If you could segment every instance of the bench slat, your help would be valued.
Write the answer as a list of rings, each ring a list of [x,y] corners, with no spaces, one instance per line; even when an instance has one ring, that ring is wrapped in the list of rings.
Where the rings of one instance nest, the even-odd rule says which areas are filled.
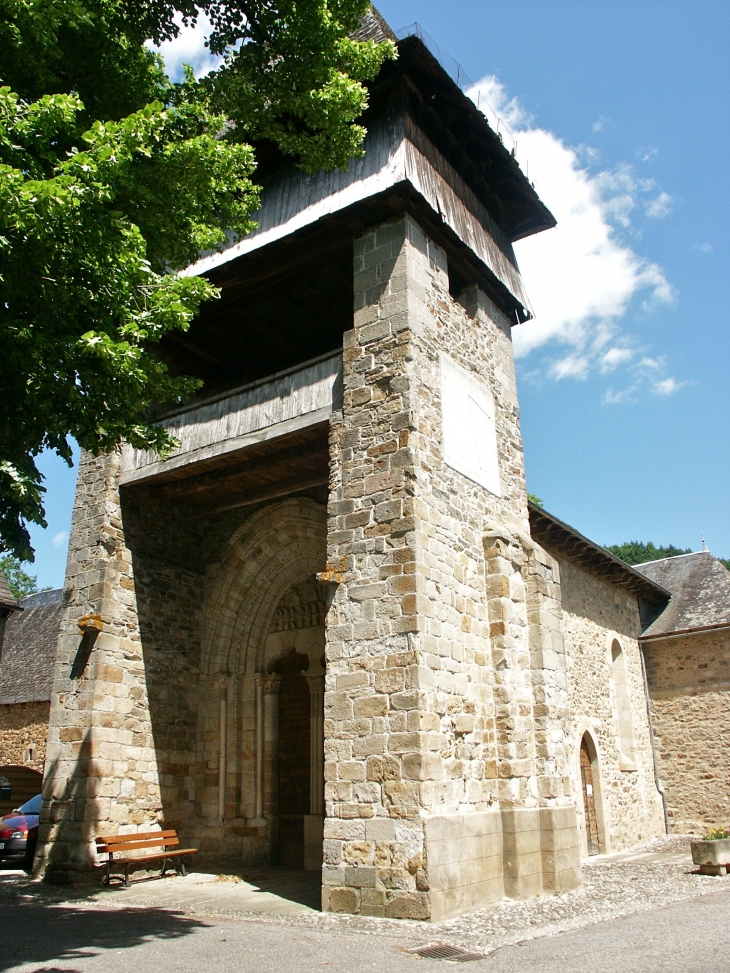
[[[147,856],[135,856],[127,858],[115,858],[112,864],[122,866],[132,863],[139,864],[180,856],[196,853],[197,849],[176,849],[171,851],[158,853]]]
[[[131,834],[125,834],[106,837],[100,836],[95,839],[97,843],[112,844],[121,844],[134,841],[147,840],[151,841],[166,838],[177,838],[177,832],[173,830],[159,831],[142,832]]]
[[[127,843],[123,845],[116,845],[104,846],[97,848],[97,853],[102,854],[106,853],[116,855],[120,853],[137,850],[154,849],[174,846],[179,845],[179,840],[172,841],[166,840],[161,842],[149,843]]]

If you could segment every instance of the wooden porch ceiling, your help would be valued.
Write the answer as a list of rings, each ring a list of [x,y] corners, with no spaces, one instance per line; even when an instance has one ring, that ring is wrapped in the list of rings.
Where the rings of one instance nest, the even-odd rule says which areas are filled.
[[[243,450],[179,468],[150,481],[124,486],[123,490],[149,490],[157,498],[168,500],[173,509],[193,506],[197,513],[215,513],[285,496],[329,484],[328,423],[321,423],[279,438],[247,447]]]

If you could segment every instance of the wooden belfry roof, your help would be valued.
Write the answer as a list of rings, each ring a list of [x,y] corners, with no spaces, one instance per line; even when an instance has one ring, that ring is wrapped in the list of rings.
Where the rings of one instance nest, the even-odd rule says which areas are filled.
[[[564,556],[573,562],[619,587],[629,591],[641,600],[653,605],[665,604],[672,595],[667,589],[642,574],[540,507],[530,502],[529,509],[531,536],[541,545]]]
[[[513,323],[531,317],[511,242],[554,225],[555,221],[484,116],[447,73],[421,39],[413,35],[398,41],[399,59],[386,63],[369,86],[369,106],[362,119],[368,130],[365,157],[351,161],[349,169],[304,174],[271,143],[258,143],[256,179],[263,187],[258,230],[219,253],[205,255],[184,272],[205,275],[222,290],[219,300],[206,303],[187,333],[171,332],[160,345],[163,359],[174,370],[203,378],[205,396],[265,377],[342,347],[342,334],[353,326],[353,242],[371,227],[410,213],[446,253],[454,292],[476,282]],[[375,10],[363,22],[359,37],[377,39],[393,35]]]

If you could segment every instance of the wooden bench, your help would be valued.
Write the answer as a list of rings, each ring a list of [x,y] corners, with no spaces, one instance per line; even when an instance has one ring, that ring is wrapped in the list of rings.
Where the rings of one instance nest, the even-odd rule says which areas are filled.
[[[187,875],[185,857],[196,853],[197,849],[181,849],[177,847],[180,843],[175,830],[154,831],[108,837],[96,837],[96,854],[107,854],[107,860],[103,863],[105,870],[104,885],[110,885],[112,869],[124,869],[124,887],[130,887],[129,870],[136,867],[146,868],[153,862],[162,862],[160,877],[164,876],[168,866],[174,864],[177,871],[183,877]],[[127,857],[126,853],[139,850],[162,849],[160,853]],[[121,853],[126,857],[114,858]]]

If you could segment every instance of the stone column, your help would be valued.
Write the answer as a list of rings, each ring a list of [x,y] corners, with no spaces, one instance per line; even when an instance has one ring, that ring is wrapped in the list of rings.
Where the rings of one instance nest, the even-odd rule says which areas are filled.
[[[324,738],[323,734],[324,712],[324,671],[318,659],[305,674],[308,682],[310,694],[310,814],[304,817],[304,870],[320,870],[322,863],[322,851],[324,816]]]
[[[281,679],[277,674],[265,676],[263,680],[263,806],[263,817],[268,821],[270,849],[270,855],[275,852],[278,839],[278,754],[279,732],[279,696]]]
[[[219,724],[218,733],[219,739],[218,814],[219,818],[224,819],[226,815],[226,806],[228,758],[228,695],[230,679],[229,674],[219,674],[216,679],[219,693]]]
[[[255,816],[257,823],[264,818],[264,693],[264,685],[265,675],[258,672],[255,676],[255,715],[256,763],[255,786]]]

